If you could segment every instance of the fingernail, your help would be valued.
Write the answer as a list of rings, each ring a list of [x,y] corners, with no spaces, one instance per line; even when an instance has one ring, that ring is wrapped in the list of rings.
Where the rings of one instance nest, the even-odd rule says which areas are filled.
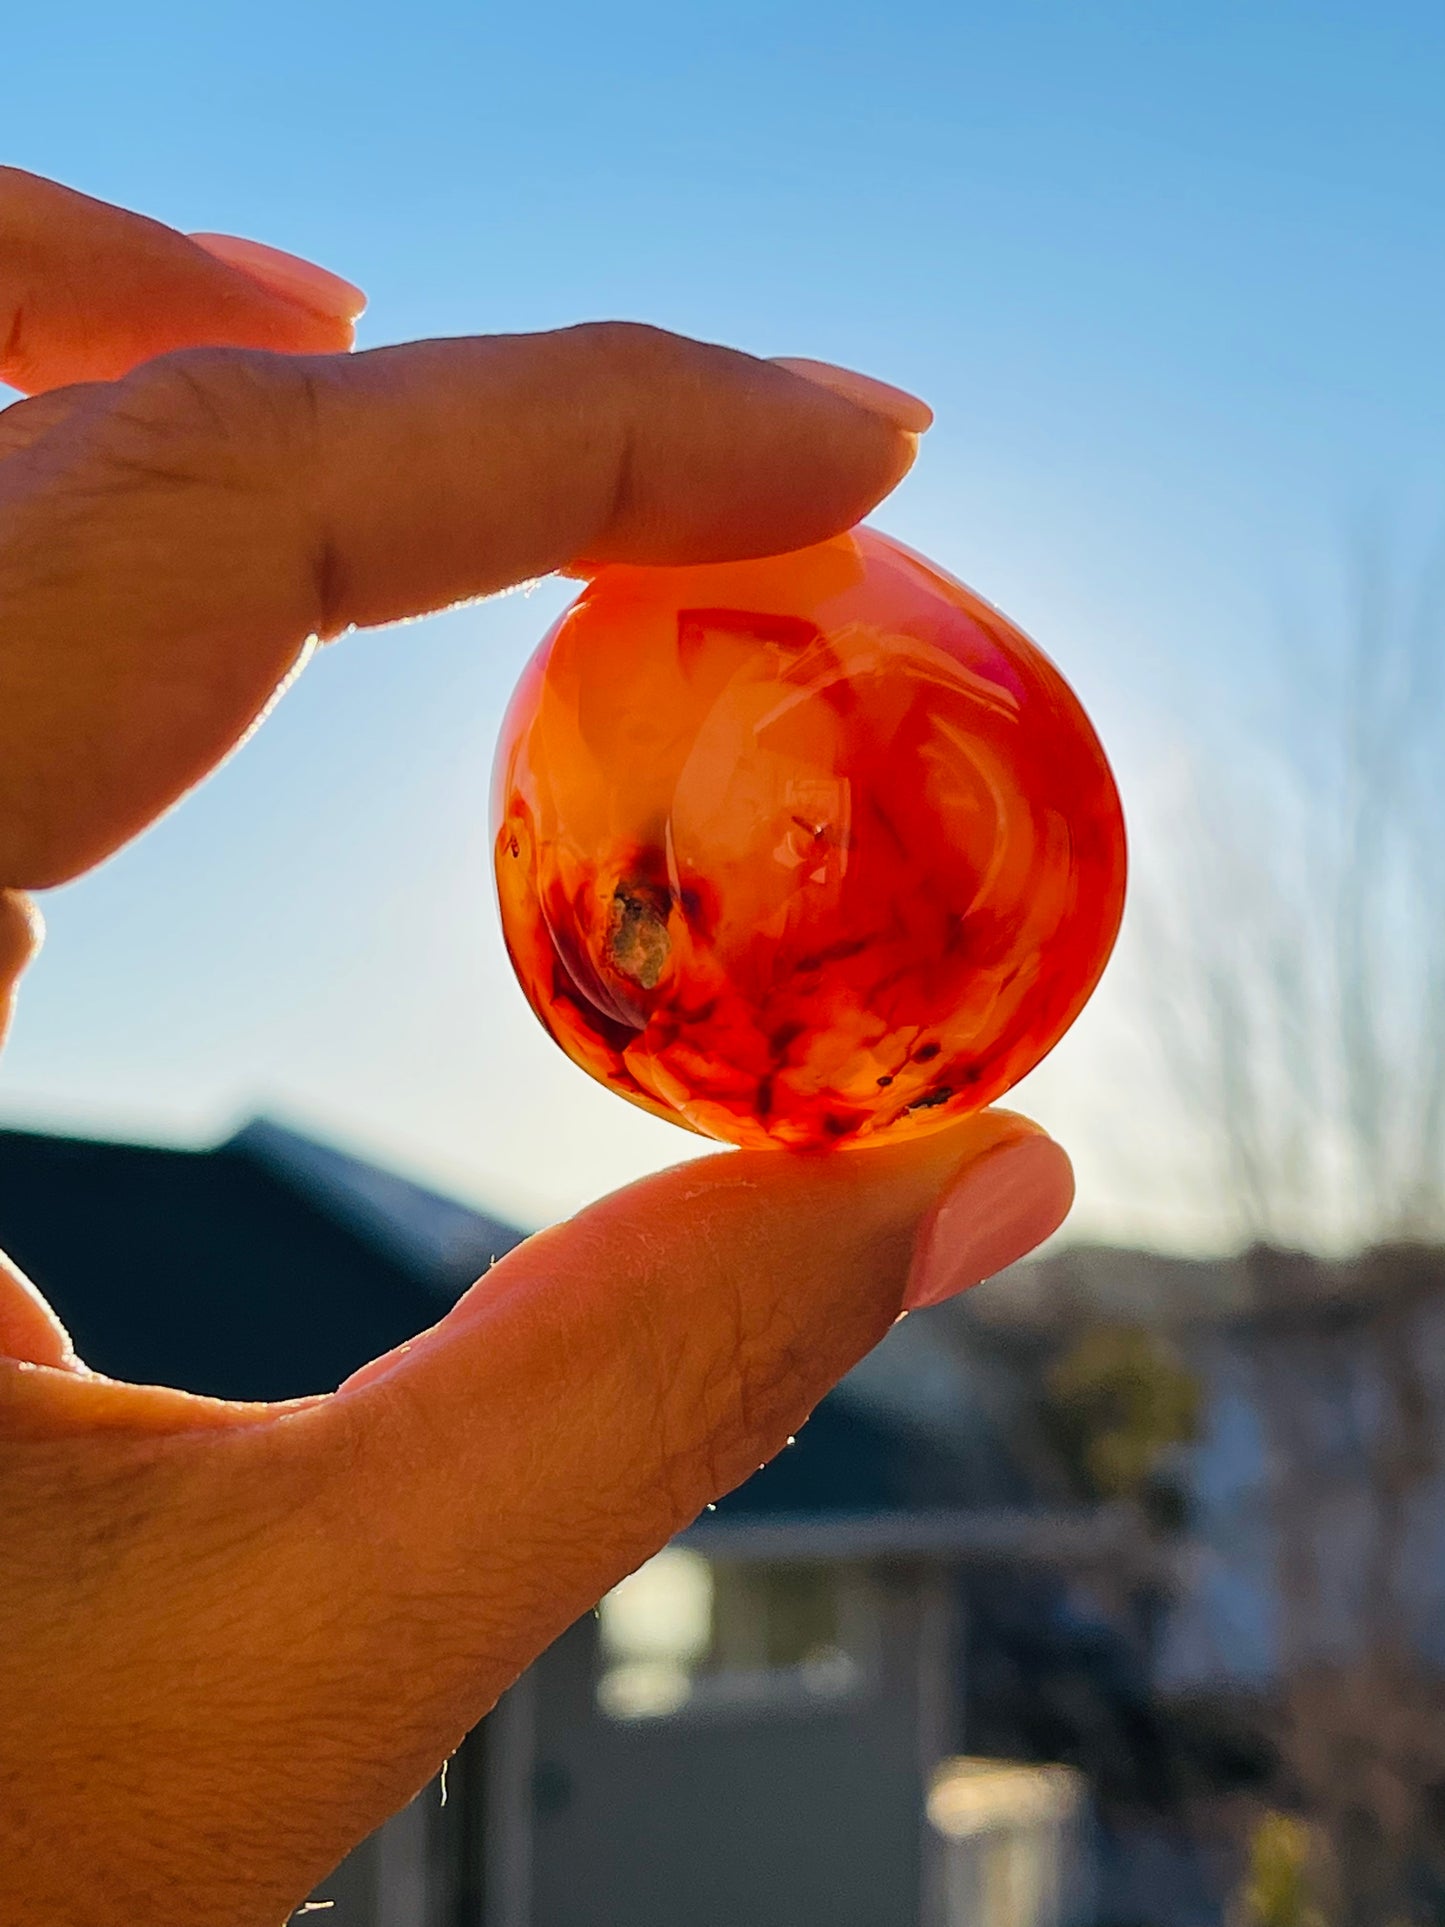
[[[773,357],[775,365],[825,387],[909,433],[921,434],[931,426],[934,418],[932,409],[919,398],[902,389],[857,372],[824,362],[805,358]]]
[[[239,237],[198,232],[188,237],[197,245],[271,291],[329,319],[354,320],[366,309],[366,295],[351,283],[309,261],[261,243]]]
[[[957,1295],[1027,1255],[1061,1226],[1073,1201],[1074,1183],[1069,1157],[1054,1140],[1038,1132],[996,1146],[958,1176],[936,1204],[919,1237],[904,1302],[906,1310],[918,1310]]]

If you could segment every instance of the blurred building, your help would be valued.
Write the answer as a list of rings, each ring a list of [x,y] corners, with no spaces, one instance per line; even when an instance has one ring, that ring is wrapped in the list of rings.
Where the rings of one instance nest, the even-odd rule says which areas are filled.
[[[1065,1249],[991,1281],[946,1311],[955,1344],[1017,1395],[1037,1383],[1043,1363],[1076,1331],[1120,1326],[1158,1332],[1198,1382],[1202,1420],[1198,1437],[1171,1467],[1187,1517],[1187,1538],[1150,1658],[1150,1685],[1167,1700],[1203,1693],[1268,1694],[1292,1662],[1339,1659],[1367,1638],[1388,1585],[1401,1637],[1428,1667],[1445,1668],[1445,1250],[1423,1244],[1383,1247],[1336,1259],[1262,1248],[1221,1260],[1192,1260],[1106,1247]],[[1309,1596],[1286,1597],[1288,1554],[1309,1569]],[[1308,1655],[1289,1650],[1301,1635],[1290,1614],[1307,1617]]]

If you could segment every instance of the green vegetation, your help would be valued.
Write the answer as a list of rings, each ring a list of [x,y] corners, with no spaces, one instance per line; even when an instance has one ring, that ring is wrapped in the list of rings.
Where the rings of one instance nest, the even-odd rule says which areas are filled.
[[[1248,1870],[1237,1904],[1235,1917],[1240,1927],[1325,1927],[1325,1918],[1313,1899],[1311,1872],[1312,1843],[1309,1829],[1303,1821],[1281,1812],[1269,1812],[1256,1827],[1251,1841]]]
[[[1160,1495],[1172,1453],[1198,1436],[1203,1406],[1201,1388],[1164,1338],[1143,1328],[1129,1325],[1096,1325],[1082,1332],[1055,1362],[1046,1379],[1043,1414],[1048,1435],[1083,1497],[1103,1502],[1130,1501],[1147,1505]]]

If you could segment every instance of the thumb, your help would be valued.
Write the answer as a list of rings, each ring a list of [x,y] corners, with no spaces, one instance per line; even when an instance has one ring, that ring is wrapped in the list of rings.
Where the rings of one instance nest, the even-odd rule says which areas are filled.
[[[480,1695],[473,1712],[611,1586],[785,1445],[824,1394],[882,1337],[904,1308],[937,1301],[1021,1257],[1060,1225],[1073,1198],[1066,1153],[1022,1118],[993,1111],[908,1145],[807,1158],[769,1152],[724,1154],[646,1179],[525,1244],[495,1267],[439,1326],[362,1372],[311,1417],[319,1433],[345,1428],[355,1534],[367,1550],[367,1584],[387,1626],[406,1620],[430,1690]],[[459,1631],[470,1617],[491,1678],[479,1681]],[[428,1642],[426,1623],[445,1619],[445,1637]]]
[[[19,1761],[40,1793],[0,1842],[0,1914],[93,1923],[119,1918],[250,1927],[282,1917],[364,1835],[417,1791],[524,1666],[619,1579],[780,1448],[830,1386],[885,1333],[906,1303],[932,1302],[1021,1256],[1063,1220],[1073,1189],[1065,1154],[1019,1117],[987,1113],[909,1144],[808,1158],[773,1152],[724,1154],[647,1179],[518,1248],[436,1327],[327,1397],[279,1408],[235,1408],[30,1365],[0,1371],[0,1419],[9,1405],[12,1446],[0,1506],[10,1564],[0,1598],[0,1779]]]

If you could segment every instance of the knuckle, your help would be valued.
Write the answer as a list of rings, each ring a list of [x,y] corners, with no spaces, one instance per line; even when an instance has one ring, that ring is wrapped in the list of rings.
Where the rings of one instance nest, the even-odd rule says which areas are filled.
[[[567,331],[588,361],[599,364],[613,378],[654,380],[674,369],[685,357],[688,345],[683,338],[650,324],[625,321],[587,322]]]
[[[594,540],[606,542],[647,522],[656,505],[657,485],[649,476],[647,423],[657,414],[657,403],[696,376],[697,345],[649,324],[611,321],[588,323],[568,332],[579,352],[576,366],[589,408],[595,409],[610,430],[600,444],[607,458],[597,477],[598,510]]]
[[[250,723],[295,657],[295,632],[307,608],[303,570],[284,553],[260,576],[256,562],[306,485],[313,429],[306,377],[284,357],[226,348],[191,348],[153,359],[115,383],[94,386],[76,418],[34,461],[6,466],[7,486],[0,498],[0,884],[38,888],[69,880],[118,847],[185,789]],[[207,647],[207,636],[248,601],[257,610],[255,643],[225,651]]]
[[[286,358],[227,348],[187,348],[163,355],[141,365],[115,386],[104,450],[110,461],[149,481],[250,485],[272,471],[281,445],[294,441],[308,411],[299,406],[305,383]]]

